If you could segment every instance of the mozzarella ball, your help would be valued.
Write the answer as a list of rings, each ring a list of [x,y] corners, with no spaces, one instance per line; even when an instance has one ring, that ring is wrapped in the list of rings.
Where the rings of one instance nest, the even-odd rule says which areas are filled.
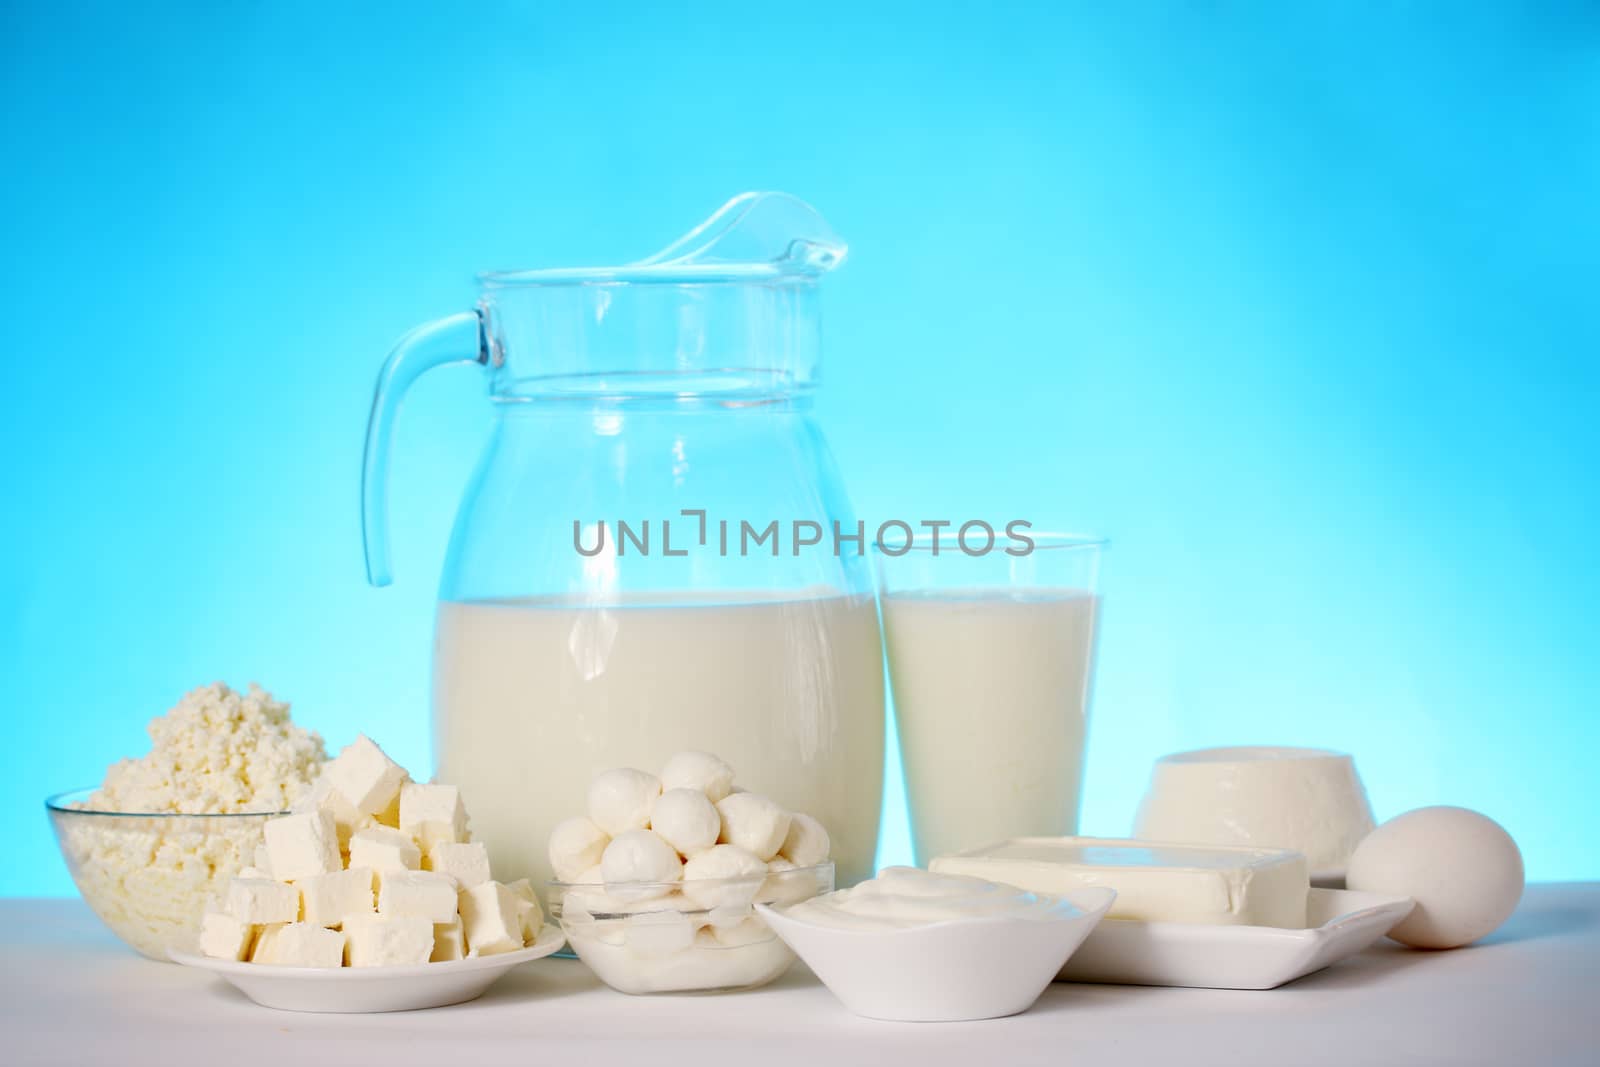
[[[1524,885],[1523,859],[1513,839],[1499,824],[1480,814],[1460,807],[1440,806],[1412,810],[1384,823],[1363,839],[1350,858],[1345,881],[1350,890],[1412,897],[1416,904],[1411,914],[1388,933],[1389,938],[1418,948],[1454,948],[1480,939],[1499,927],[1518,905]]]
[[[709,909],[748,906],[759,891],[767,870],[766,864],[750,852],[736,845],[720,844],[692,857],[684,867],[683,893],[701,907]]]
[[[578,816],[560,822],[551,833],[548,844],[548,857],[558,879],[565,882],[578,882],[583,872],[599,863],[611,837],[589,818]]]
[[[795,813],[792,817],[785,839],[780,849],[780,855],[798,867],[814,866],[827,860],[831,846],[829,835],[820,822],[811,816],[803,813]]]
[[[753,915],[733,925],[709,928],[714,946],[722,948],[735,948],[772,941],[776,937],[771,929],[760,919]]]
[[[653,910],[631,915],[623,923],[626,944],[630,954],[648,958],[665,958],[686,950],[693,945],[697,927],[690,916],[677,909]]]
[[[619,768],[604,772],[593,779],[588,792],[588,812],[590,819],[607,833],[615,837],[629,830],[644,829],[649,826],[652,807],[661,790],[661,780],[645,772],[630,768]]]
[[[780,855],[768,863],[769,872],[760,889],[756,899],[761,902],[782,905],[796,903],[816,895],[819,888],[812,872],[797,871],[797,866]]]
[[[699,790],[714,804],[728,795],[733,790],[734,770],[717,756],[705,752],[690,751],[678,753],[670,759],[663,770],[661,777],[662,787],[667,790],[683,788]]]
[[[601,864],[607,894],[622,902],[636,902],[666,895],[672,892],[683,873],[683,865],[675,849],[656,833],[637,828],[618,834],[605,849]]]
[[[742,792],[728,795],[717,803],[722,825],[719,840],[724,843],[736,845],[752,854],[764,862],[776,856],[784,844],[791,825],[791,816],[774,802],[761,794]]]
[[[672,788],[665,791],[655,802],[651,817],[651,829],[662,837],[681,854],[686,857],[708,849],[717,843],[721,830],[721,816],[714,804],[698,789]]]

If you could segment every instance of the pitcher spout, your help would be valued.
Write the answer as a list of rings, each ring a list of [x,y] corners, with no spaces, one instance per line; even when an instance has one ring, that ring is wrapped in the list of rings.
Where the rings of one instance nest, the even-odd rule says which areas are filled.
[[[846,257],[848,247],[813,206],[786,192],[745,192],[735,196],[694,229],[659,252],[631,265],[642,268],[703,266],[765,268],[788,274],[819,275],[838,267]]]

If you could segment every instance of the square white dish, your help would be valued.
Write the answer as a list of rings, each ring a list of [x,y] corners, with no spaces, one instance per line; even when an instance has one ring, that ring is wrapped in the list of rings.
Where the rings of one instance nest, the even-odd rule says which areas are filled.
[[[1311,888],[1308,900],[1308,927],[1304,929],[1111,920],[1101,921],[1063,967],[1057,981],[1260,990],[1275,988],[1340,961],[1373,944],[1412,910],[1412,899],[1344,890]]]

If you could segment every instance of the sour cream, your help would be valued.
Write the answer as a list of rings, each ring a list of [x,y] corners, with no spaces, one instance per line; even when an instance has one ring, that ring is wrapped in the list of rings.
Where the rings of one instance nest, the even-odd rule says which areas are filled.
[[[989,917],[1030,920],[1058,919],[1075,909],[1066,901],[969,876],[931,873],[918,868],[891,867],[852,888],[816,897],[784,910],[783,914],[795,920],[834,928],[873,931],[907,929],[946,921]]]

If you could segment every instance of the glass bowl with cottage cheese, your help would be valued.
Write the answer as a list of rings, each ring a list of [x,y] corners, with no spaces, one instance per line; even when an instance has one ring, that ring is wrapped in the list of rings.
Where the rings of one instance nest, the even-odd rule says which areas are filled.
[[[100,787],[50,796],[45,804],[69,871],[88,906],[128,945],[151,959],[166,961],[168,949],[194,953],[203,914],[225,893],[231,878],[254,865],[266,821],[309,794],[327,759],[322,737],[291,722],[287,705],[255,685],[241,692],[216,682],[190,691],[172,709],[148,723],[151,750],[138,758],[121,760],[109,768]]]
[[[195,953],[202,914],[222,898],[231,879],[253,864],[265,823],[274,813],[142,813],[103,811],[83,807],[96,790],[86,789],[49,797],[46,805],[56,838],[74,883],[91,910],[126,944],[148,958],[168,962],[167,949]]]
[[[754,910],[757,903],[792,904],[833,890],[835,870],[831,861],[807,867],[790,867],[742,877],[690,879],[671,882],[550,882],[550,912],[560,924],[573,952],[610,987],[627,994],[728,991],[758,987],[779,978],[797,959]]]

